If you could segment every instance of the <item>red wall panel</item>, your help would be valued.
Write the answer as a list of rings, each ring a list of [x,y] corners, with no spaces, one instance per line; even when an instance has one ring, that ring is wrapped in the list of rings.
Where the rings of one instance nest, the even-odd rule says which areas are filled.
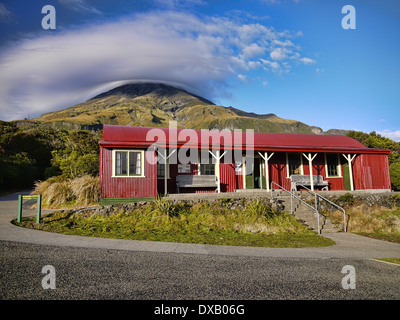
[[[237,178],[235,172],[235,164],[233,163],[230,164],[226,163],[221,163],[220,166],[221,187],[221,192],[236,192],[234,191],[238,188],[237,185]],[[242,175],[240,175],[240,178],[242,178]]]
[[[145,177],[112,177],[112,149],[105,148],[101,148],[101,158],[102,156],[100,172],[101,196],[103,198],[139,197],[151,197],[156,196],[157,192],[156,177],[156,164],[150,164],[146,159],[154,157],[154,151],[149,151],[145,150],[144,173]]]
[[[374,189],[391,189],[391,184],[388,157],[387,155],[377,154],[363,154],[356,157],[354,161],[353,168],[353,173],[355,190]]]
[[[276,152],[271,158],[269,161],[270,176],[270,180],[278,184],[284,188],[288,190],[290,190],[290,180],[287,176],[286,159],[286,154],[283,152],[280,153]],[[278,187],[275,185],[273,185],[273,189],[275,189]]]

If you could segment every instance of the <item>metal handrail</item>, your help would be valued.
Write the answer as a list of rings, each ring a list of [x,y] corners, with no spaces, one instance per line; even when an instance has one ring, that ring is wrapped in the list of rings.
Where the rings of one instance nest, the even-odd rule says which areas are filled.
[[[317,197],[319,197],[326,201],[340,210],[344,211],[343,212],[344,222],[344,232],[347,232],[346,221],[346,213],[344,208],[343,208],[331,201],[319,194],[311,190],[303,185],[299,184],[298,185],[306,189]],[[317,208],[317,202],[316,202],[315,202],[316,210]],[[316,199],[315,197],[315,201],[316,201]]]
[[[293,215],[293,200],[292,202],[293,197],[303,203],[314,211],[316,212],[317,216],[318,230],[318,234],[322,233],[321,232],[320,229],[320,225],[319,216],[320,214],[318,210],[310,205],[300,198],[290,191],[289,191],[283,187],[276,183],[272,181],[271,183],[271,200],[273,196],[272,193],[274,189],[272,187],[274,185],[278,186],[278,187],[291,195],[291,212]]]

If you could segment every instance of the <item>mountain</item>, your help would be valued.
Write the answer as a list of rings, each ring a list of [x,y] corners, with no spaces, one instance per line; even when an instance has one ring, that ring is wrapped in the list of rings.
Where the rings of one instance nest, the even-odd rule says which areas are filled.
[[[169,127],[169,120],[176,120],[180,128],[205,129],[253,129],[257,132],[279,132],[302,133],[325,134],[321,128],[310,126],[298,121],[281,118],[271,113],[261,115],[247,112],[231,107],[219,106],[208,100],[172,86],[160,83],[134,83],[120,86],[96,96],[84,102],[63,110],[51,112],[29,121],[29,123],[45,124],[66,129],[101,129],[102,124],[110,124],[134,126]],[[26,126],[26,121],[19,123]]]

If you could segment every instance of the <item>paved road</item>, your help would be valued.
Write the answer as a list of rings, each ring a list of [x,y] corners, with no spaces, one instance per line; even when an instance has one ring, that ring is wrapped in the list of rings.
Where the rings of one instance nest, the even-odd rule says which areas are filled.
[[[16,194],[0,198],[0,299],[178,299],[255,299],[259,300],[272,299],[359,299],[396,300],[400,298],[400,267],[376,261],[371,258],[400,256],[400,245],[349,234],[336,234],[330,235],[338,243],[332,247],[295,249],[232,247],[88,238],[62,235],[26,229],[11,225],[9,221],[16,216]],[[54,266],[56,289],[43,289],[42,281],[45,276],[41,271],[45,265]],[[342,273],[342,268],[347,265],[354,266],[356,289],[343,289],[341,280],[349,274]]]

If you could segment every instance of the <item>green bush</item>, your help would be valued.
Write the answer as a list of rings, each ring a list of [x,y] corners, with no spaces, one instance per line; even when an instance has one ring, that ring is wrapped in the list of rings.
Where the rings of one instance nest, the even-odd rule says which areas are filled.
[[[340,196],[332,201],[342,206],[345,205],[351,205],[353,204],[355,200],[353,195],[349,193],[343,194],[345,195]]]
[[[165,215],[169,217],[173,216],[178,212],[177,208],[174,203],[170,200],[167,199],[167,197],[163,197],[159,196],[155,202],[155,205],[157,210],[160,214]]]
[[[391,182],[393,190],[400,191],[400,162],[395,162],[397,163],[392,163],[390,166],[390,172]]]
[[[261,216],[267,217],[272,212],[269,205],[265,200],[263,201],[258,198],[250,200],[249,200],[246,205],[247,210],[250,215]]]

